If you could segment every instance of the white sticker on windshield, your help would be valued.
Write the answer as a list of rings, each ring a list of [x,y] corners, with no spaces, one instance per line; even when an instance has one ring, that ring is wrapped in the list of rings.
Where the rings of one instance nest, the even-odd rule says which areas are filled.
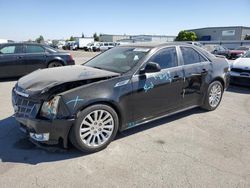
[[[136,48],[132,51],[139,52],[147,52],[151,49],[147,48]]]

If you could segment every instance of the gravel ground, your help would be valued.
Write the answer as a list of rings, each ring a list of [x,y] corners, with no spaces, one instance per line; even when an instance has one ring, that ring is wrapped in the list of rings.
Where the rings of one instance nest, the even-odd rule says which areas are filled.
[[[232,86],[225,92],[220,106],[214,112],[205,112],[197,108],[166,118],[134,128],[119,134],[116,139],[105,150],[93,154],[85,155],[72,148],[66,151],[55,151],[51,148],[43,149],[35,146],[20,132],[12,115],[11,99],[10,92],[16,81],[1,81],[0,86],[0,182],[1,187],[81,187],[212,187],[250,187],[250,89],[241,87]],[[72,53],[78,65],[96,54],[79,51]]]

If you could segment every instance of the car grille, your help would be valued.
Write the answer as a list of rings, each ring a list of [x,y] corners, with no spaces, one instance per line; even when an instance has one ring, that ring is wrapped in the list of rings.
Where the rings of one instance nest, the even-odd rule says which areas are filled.
[[[245,72],[250,73],[250,70],[243,69],[237,68],[232,68],[231,71],[235,72],[239,72],[240,73]]]
[[[17,94],[14,92],[13,91],[13,96],[12,98],[14,107],[15,115],[16,117],[20,117],[25,118],[35,117],[38,111],[40,104],[35,101],[31,100],[30,98],[26,98]]]

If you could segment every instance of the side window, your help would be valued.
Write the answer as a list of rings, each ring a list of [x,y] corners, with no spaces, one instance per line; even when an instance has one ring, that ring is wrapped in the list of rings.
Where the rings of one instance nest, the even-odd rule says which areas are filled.
[[[16,50],[16,46],[14,45],[9,45],[11,46],[6,46],[0,49],[0,53],[3,54],[14,54]]]
[[[182,54],[184,62],[184,65],[187,65],[196,63],[205,62],[206,60],[206,59],[202,57],[199,53],[192,48],[188,47],[180,47],[181,49]]]
[[[26,49],[26,53],[42,53],[46,51],[40,46],[36,45],[27,45]]]
[[[178,62],[177,64],[177,55],[175,47],[168,47],[170,48],[166,48],[159,51],[151,57],[149,61],[157,63],[160,65],[161,69],[163,69],[177,66]]]

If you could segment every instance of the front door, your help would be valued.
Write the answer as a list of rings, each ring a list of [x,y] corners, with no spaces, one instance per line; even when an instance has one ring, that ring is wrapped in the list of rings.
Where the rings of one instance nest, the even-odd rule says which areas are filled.
[[[153,62],[157,63],[162,67],[160,72],[140,74],[134,75],[132,78],[132,84],[133,90],[132,99],[134,108],[133,113],[133,118],[136,122],[141,121],[152,118],[159,115],[167,113],[169,111],[179,107],[181,104],[182,95],[183,79],[184,74],[181,66],[178,66],[178,60],[176,51],[176,47],[169,47],[160,50],[153,55],[148,62]]]

